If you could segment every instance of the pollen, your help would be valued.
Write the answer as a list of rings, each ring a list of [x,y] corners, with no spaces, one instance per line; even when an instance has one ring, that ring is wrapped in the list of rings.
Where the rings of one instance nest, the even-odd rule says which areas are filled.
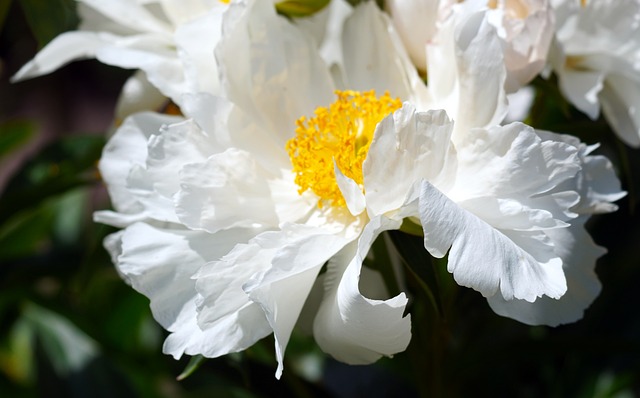
[[[402,106],[400,99],[391,97],[388,92],[378,98],[374,90],[365,92],[351,91],[336,91],[337,100],[328,107],[317,107],[313,117],[301,117],[296,122],[296,136],[287,142],[286,148],[291,160],[296,183],[299,187],[299,195],[310,189],[319,197],[318,208],[326,205],[342,207],[347,205],[338,186],[334,171],[334,162],[343,174],[353,180],[364,190],[362,166],[371,143],[376,126],[382,119]]]

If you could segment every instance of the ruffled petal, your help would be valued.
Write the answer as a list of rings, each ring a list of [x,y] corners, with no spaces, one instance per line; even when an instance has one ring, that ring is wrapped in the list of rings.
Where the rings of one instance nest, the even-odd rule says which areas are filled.
[[[146,200],[151,193],[139,187],[131,186],[129,179],[133,170],[144,170],[149,154],[148,143],[150,137],[158,132],[164,124],[179,122],[181,118],[170,116],[147,113],[141,113],[128,118],[109,141],[105,147],[99,165],[100,173],[108,188],[112,203],[116,211],[120,214],[108,212],[97,212],[95,216],[96,221],[116,226],[123,227],[133,222],[148,219],[168,220],[173,219],[172,205],[164,199],[153,196],[162,203]]]
[[[544,295],[554,298],[560,298],[566,291],[566,283],[562,268],[562,261],[554,252],[553,244],[543,231],[526,232],[499,230],[459,206],[444,195],[428,182],[424,181],[420,184],[419,199],[419,216],[424,232],[425,248],[436,257],[443,257],[449,250],[448,269],[458,284],[473,288],[487,298],[499,292],[505,299],[510,300],[514,298],[532,301]]]
[[[177,316],[185,302],[196,296],[195,283],[191,278],[210,256],[214,258],[224,252],[224,245],[206,245],[207,240],[212,236],[204,233],[184,230],[171,230],[156,228],[144,223],[136,223],[127,228],[121,238],[121,252],[117,257],[117,267],[135,289],[149,297],[155,318],[164,328],[171,329],[176,327]]]
[[[363,166],[365,193],[367,206],[370,217],[400,208],[414,182],[425,178],[438,186],[447,186],[453,182],[455,177],[455,151],[450,141],[453,124],[444,111],[416,112],[414,106],[406,102],[402,108],[379,123]]]
[[[235,230],[213,235],[194,231],[156,228],[145,223],[137,223],[128,227],[118,238],[118,242],[110,240],[107,247],[116,252],[116,266],[127,282],[135,289],[149,298],[151,302],[151,309],[155,319],[164,327],[172,333],[165,343],[164,352],[178,358],[185,352],[191,355],[200,354],[210,357],[218,356],[244,349],[268,333],[268,329],[260,329],[260,325],[266,325],[263,315],[255,309],[253,314],[239,311],[204,330],[197,327],[196,320],[196,282],[192,277],[207,261],[220,257],[231,249],[236,243],[244,241],[254,232],[246,230]],[[217,244],[211,245],[212,239]]]
[[[262,260],[271,261],[271,268],[265,272],[257,275],[245,285],[244,289],[252,300],[262,307],[274,332],[276,343],[276,355],[278,362],[276,377],[280,379],[283,369],[283,356],[292,331],[317,276],[324,263],[347,244],[349,241],[338,235],[326,232],[321,229],[299,225],[284,225],[282,230],[271,234],[264,243],[274,246],[278,249],[269,256],[264,256]]]
[[[211,155],[221,150],[215,146],[215,141],[211,140],[209,134],[199,129],[197,125],[190,120],[163,126],[158,132],[150,136],[148,144],[148,156],[146,160],[146,177],[152,182],[154,191],[168,198],[172,197],[180,188],[181,181],[179,177],[179,172],[188,163],[204,162]]]
[[[582,215],[608,213],[617,210],[618,206],[613,203],[625,196],[626,192],[621,190],[621,184],[610,161],[604,156],[591,154],[600,145],[593,145],[589,146],[583,143],[576,137],[568,135],[563,135],[550,132],[537,130],[536,132],[543,140],[561,142],[572,146],[578,150],[578,158],[581,168],[574,178],[568,179],[551,190],[554,197],[558,193],[575,192],[579,194],[579,201],[571,207],[571,211]]]
[[[197,314],[196,299],[192,299],[185,307],[179,319],[180,327],[171,333],[166,339],[163,346],[163,353],[171,355],[178,360],[183,354],[190,355],[202,355],[209,358],[215,358],[229,353],[243,351],[271,333],[271,329],[264,319],[264,314],[259,306],[252,306],[242,307],[228,316],[220,319],[216,322],[208,325],[206,329],[201,329],[197,322]]]
[[[475,129],[468,132],[464,142],[456,146],[457,151],[458,165],[455,186],[446,194],[458,201],[479,197],[512,198],[527,204],[534,204],[536,199],[568,179],[573,178],[580,169],[576,147],[560,142],[542,141],[531,127],[518,123],[513,123],[506,126],[497,126],[487,129]]]
[[[268,226],[277,226],[278,220],[267,181],[268,175],[256,164],[248,153],[233,148],[210,157],[204,162],[185,165],[180,172],[180,190],[176,197],[176,212],[181,221],[191,229],[202,229],[212,233],[224,229],[236,227],[248,227],[258,224]]]
[[[338,360],[350,364],[369,364],[384,356],[391,356],[406,349],[411,337],[411,326],[410,315],[404,315],[408,299],[404,293],[386,300],[375,300],[363,296],[359,287],[363,261],[377,236],[384,230],[400,228],[401,222],[379,217],[372,220],[365,228],[359,241],[348,246],[330,260],[325,281],[325,295],[314,323],[314,337],[321,348]]]
[[[605,250],[594,243],[584,228],[584,223],[588,217],[583,217],[574,220],[571,227],[549,231],[547,232],[554,244],[556,253],[563,259],[563,269],[567,279],[567,292],[558,299],[552,299],[548,297],[542,297],[533,302],[529,302],[522,300],[506,300],[498,294],[488,298],[488,303],[497,314],[514,319],[529,325],[543,325],[554,326],[574,322],[582,318],[585,309],[589,307],[598,295],[601,289],[601,285],[594,271],[597,259],[604,254]]]
[[[173,197],[180,189],[179,172],[185,164],[185,158],[195,162],[206,160],[207,156],[216,151],[209,141],[208,136],[203,132],[190,120],[168,125],[164,125],[149,135],[146,144],[147,150],[144,164],[134,163],[124,163],[129,169],[125,179],[126,183],[125,188],[138,205],[137,211],[126,210],[121,212],[130,215],[119,221],[111,215],[101,218],[101,222],[118,225],[130,223],[131,219],[138,220],[156,220],[177,223],[178,219],[174,206]],[[126,137],[134,137],[143,134],[136,130],[142,127],[132,123],[127,123],[116,133]],[[126,147],[119,147],[122,152],[118,155],[127,160],[130,148]],[[171,120],[161,115],[158,120]],[[112,174],[111,165],[107,165],[108,171]],[[100,217],[108,215],[103,213],[97,213]],[[137,120],[139,116],[134,116],[132,120]],[[145,125],[145,135],[149,132]],[[122,184],[120,180],[115,184]]]

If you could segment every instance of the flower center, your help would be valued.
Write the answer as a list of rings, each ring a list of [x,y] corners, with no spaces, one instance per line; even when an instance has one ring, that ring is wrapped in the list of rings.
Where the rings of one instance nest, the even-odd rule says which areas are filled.
[[[377,98],[375,90],[366,92],[350,91],[336,91],[337,100],[328,107],[318,107],[314,112],[315,116],[308,118],[304,116],[296,121],[296,136],[287,142],[286,148],[291,160],[299,194],[311,189],[319,198],[318,207],[322,208],[324,204],[341,207],[347,205],[338,186],[334,171],[334,162],[343,174],[356,182],[362,189],[363,183],[362,165],[366,157],[376,126],[382,119],[402,106],[400,99],[391,98],[388,92]]]

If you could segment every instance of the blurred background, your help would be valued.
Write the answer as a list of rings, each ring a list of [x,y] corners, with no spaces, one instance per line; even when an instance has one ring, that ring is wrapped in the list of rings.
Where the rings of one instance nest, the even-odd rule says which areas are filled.
[[[603,143],[597,153],[610,156],[629,195],[617,203],[621,206],[617,213],[592,218],[587,226],[596,242],[609,250],[598,262],[597,271],[604,289],[579,323],[555,328],[530,327],[494,314],[479,293],[450,284],[455,315],[442,321],[448,337],[420,340],[434,343],[424,347],[416,338],[407,352],[369,366],[346,366],[323,356],[311,338],[296,332],[287,350],[287,363],[282,381],[276,381],[272,338],[268,338],[243,353],[210,360],[183,358],[178,361],[161,353],[165,332],[153,320],[146,299],[121,281],[101,243],[104,237],[115,230],[92,222],[91,212],[111,206],[95,166],[111,129],[116,98],[130,71],[109,67],[92,60],[73,63],[47,76],[13,84],[8,79],[58,33],[77,27],[74,0],[0,0],[0,397],[189,397],[193,396],[238,397],[368,397],[437,395],[450,396],[575,397],[640,397],[640,206],[640,150],[629,149],[616,140],[602,119],[595,124],[563,101],[551,83],[537,79],[538,93],[529,122],[535,127],[577,135],[588,143]],[[414,321],[414,336],[434,332],[427,315]],[[424,379],[439,386],[422,387]]]

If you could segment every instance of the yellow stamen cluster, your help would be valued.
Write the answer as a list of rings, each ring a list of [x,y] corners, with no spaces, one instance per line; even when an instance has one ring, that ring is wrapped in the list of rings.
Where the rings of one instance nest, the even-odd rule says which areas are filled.
[[[373,90],[367,92],[347,91],[336,91],[337,100],[328,107],[319,107],[314,111],[315,116],[310,118],[302,117],[296,121],[296,136],[287,142],[286,147],[292,162],[296,183],[299,187],[299,194],[311,189],[320,199],[317,206],[322,207],[326,204],[334,206],[346,206],[345,201],[337,184],[334,172],[334,161],[342,173],[353,180],[362,187],[363,183],[362,165],[366,157],[376,126],[382,119],[402,106],[400,99],[392,98],[388,92],[378,98]]]

